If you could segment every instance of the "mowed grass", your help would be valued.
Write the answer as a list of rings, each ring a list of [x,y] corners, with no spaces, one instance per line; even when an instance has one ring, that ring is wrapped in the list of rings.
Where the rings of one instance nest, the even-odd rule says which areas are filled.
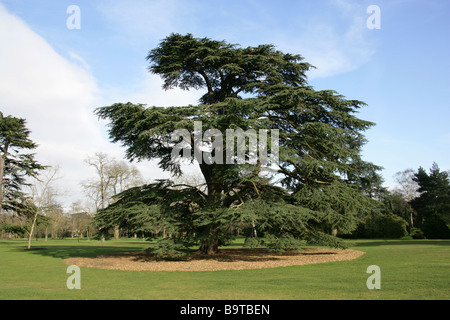
[[[351,249],[364,251],[366,254],[352,261],[334,262],[312,265],[253,270],[201,272],[172,272],[122,271],[81,268],[81,290],[68,290],[66,282],[70,274],[66,273],[68,266],[62,260],[69,257],[84,257],[117,252],[139,251],[149,247],[151,243],[133,240],[108,241],[104,243],[93,240],[67,240],[33,241],[33,246],[44,248],[46,250],[22,251],[26,246],[26,240],[0,241],[0,299],[5,300],[15,299],[38,300],[60,299],[65,300],[112,300],[116,299],[129,300],[141,299],[152,300],[312,300],[342,300],[383,299],[450,300],[450,240],[351,240]],[[365,273],[369,265],[378,265],[381,271],[381,289],[368,290],[366,282],[371,274]]]

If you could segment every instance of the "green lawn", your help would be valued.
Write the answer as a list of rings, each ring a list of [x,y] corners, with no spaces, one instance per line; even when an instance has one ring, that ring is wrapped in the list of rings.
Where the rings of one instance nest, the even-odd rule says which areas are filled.
[[[358,299],[419,299],[450,300],[450,240],[360,240],[352,241],[351,248],[363,251],[367,253],[356,260],[312,265],[255,270],[202,272],[171,272],[121,271],[81,268],[81,290],[68,290],[66,284],[67,278],[71,275],[66,273],[68,266],[61,260],[68,257],[91,256],[113,252],[139,250],[148,247],[149,243],[129,240],[100,242],[95,240],[89,241],[65,240],[33,241],[33,247],[45,247],[47,250],[25,251],[16,250],[26,247],[26,240],[16,240],[12,241],[0,240],[0,300],[17,299],[87,299],[91,300],[104,299],[158,299],[171,300],[190,299],[247,300]],[[366,280],[370,275],[366,271],[369,265],[379,265],[381,272],[381,289],[369,290],[366,285]]]

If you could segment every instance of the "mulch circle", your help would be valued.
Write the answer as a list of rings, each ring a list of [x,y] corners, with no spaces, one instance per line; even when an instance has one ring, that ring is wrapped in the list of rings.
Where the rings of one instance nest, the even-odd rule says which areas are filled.
[[[257,269],[282,267],[339,261],[353,260],[364,254],[364,252],[349,249],[305,248],[304,250],[287,252],[283,254],[274,253],[266,249],[257,249],[244,248],[240,249],[222,249],[215,255],[205,255],[195,251],[191,256],[178,260],[164,260],[158,259],[149,252],[134,252],[118,253],[107,255],[102,255],[95,257],[76,257],[70,258],[63,260],[66,264],[92,268],[133,271],[208,271],[231,270]]]

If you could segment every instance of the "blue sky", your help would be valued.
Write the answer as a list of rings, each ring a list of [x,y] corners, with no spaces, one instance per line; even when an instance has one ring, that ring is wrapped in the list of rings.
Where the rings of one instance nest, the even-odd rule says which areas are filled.
[[[32,137],[39,144],[38,159],[45,164],[59,164],[63,172],[65,188],[69,190],[71,202],[79,193],[79,182],[93,174],[82,161],[88,155],[101,150],[118,158],[123,157],[123,148],[108,142],[103,123],[98,121],[91,111],[96,107],[127,101],[152,105],[184,105],[197,102],[200,92],[175,90],[163,92],[160,79],[148,73],[145,55],[172,32],[193,34],[197,37],[207,37],[247,46],[270,43],[285,52],[299,54],[318,68],[309,74],[309,83],[317,89],[332,89],[349,98],[366,102],[368,106],[360,111],[359,117],[377,124],[366,133],[368,142],[364,149],[364,159],[384,167],[382,172],[386,186],[394,186],[393,175],[398,171],[421,166],[427,169],[436,161],[443,170],[450,170],[450,19],[450,0],[387,0],[383,1],[311,0],[163,0],[154,1],[146,0],[0,0],[0,109],[3,113],[26,118],[33,133]],[[67,9],[71,4],[80,7],[81,29],[69,30],[66,25]],[[371,4],[380,7],[381,29],[369,29],[365,23],[371,14],[366,11]],[[153,163],[142,163],[140,168],[147,180],[165,176]]]

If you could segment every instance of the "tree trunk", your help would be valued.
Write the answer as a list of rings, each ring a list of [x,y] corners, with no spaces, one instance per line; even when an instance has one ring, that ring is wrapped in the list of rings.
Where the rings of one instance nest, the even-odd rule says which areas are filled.
[[[114,238],[115,240],[119,240],[119,226],[115,226],[114,229]]]
[[[217,253],[218,251],[219,239],[218,234],[218,230],[219,232],[217,225],[213,225],[215,226],[210,226],[208,232],[208,237],[202,241],[199,250],[203,253],[207,255],[213,255]]]
[[[199,250],[203,253],[207,255],[216,255],[214,254],[218,253],[218,239],[211,239],[212,241],[207,240],[202,243]]]
[[[30,249],[31,247],[31,242],[32,236],[35,226],[35,225],[37,218],[37,213],[38,215],[37,211],[34,216],[30,231],[28,239],[28,244],[27,248]]]
[[[3,185],[4,167],[4,163],[5,163],[3,155],[0,155],[0,217],[2,214],[3,194]]]
[[[414,224],[413,215],[414,212],[411,208],[410,213],[410,220],[411,224],[410,229],[414,228]]]
[[[207,185],[208,193],[208,200],[211,204],[215,204],[221,202],[222,192],[222,187],[220,183],[214,179],[213,169],[219,170],[221,166],[213,165],[207,165],[204,163],[200,164],[200,169],[205,179]],[[203,253],[209,255],[213,255],[218,252],[219,240],[219,227],[217,223],[213,223],[206,227],[207,238],[202,240],[199,250]]]
[[[253,234],[254,238],[258,238],[256,227],[254,220],[252,220],[252,222]]]

